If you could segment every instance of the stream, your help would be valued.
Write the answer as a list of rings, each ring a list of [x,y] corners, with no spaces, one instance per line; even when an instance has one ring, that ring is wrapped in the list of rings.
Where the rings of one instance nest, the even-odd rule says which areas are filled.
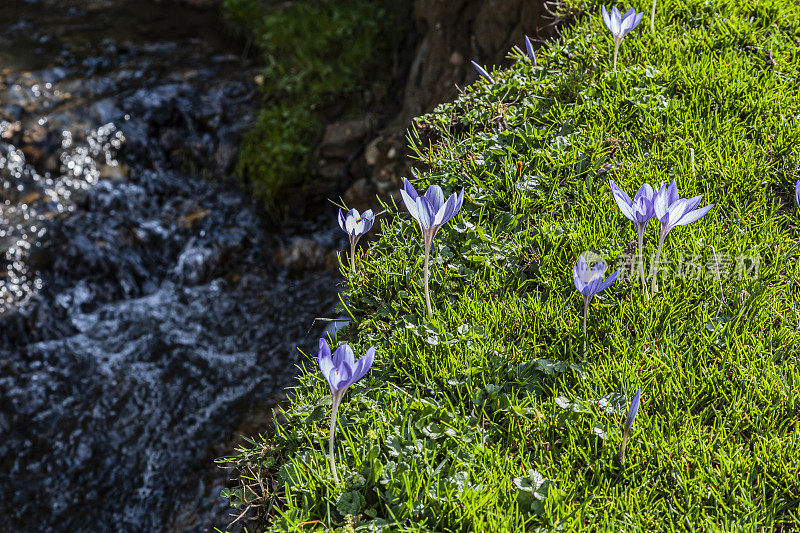
[[[235,163],[237,144],[260,101],[253,70],[240,56],[245,45],[224,32],[215,10],[199,11],[173,3],[145,0],[3,0],[0,19],[0,531],[207,531],[214,526],[224,529],[233,518],[220,494],[228,476],[212,460],[227,452],[248,418],[251,432],[261,431],[269,406],[298,371],[299,347],[314,345],[314,317],[331,316],[339,273],[318,268],[291,272],[272,261],[278,250],[296,237],[311,239],[331,251],[342,244],[331,206],[317,220],[302,220],[277,232],[245,191],[223,179]]]

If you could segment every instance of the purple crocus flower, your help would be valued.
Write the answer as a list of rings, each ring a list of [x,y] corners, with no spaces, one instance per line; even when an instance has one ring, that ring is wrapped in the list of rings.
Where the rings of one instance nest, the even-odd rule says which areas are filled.
[[[800,207],[800,181],[799,179],[796,183],[795,192],[795,197],[796,203],[799,209]]]
[[[374,216],[372,210],[368,210],[361,214],[355,209],[350,209],[346,214],[339,208],[338,222],[340,227],[348,236],[350,241],[351,249],[350,259],[352,272],[355,273],[355,249],[359,239],[371,229],[374,223]]]
[[[472,64],[476,69],[481,76],[485,78],[488,82],[493,84],[494,80],[491,76],[484,68],[474,61],[471,61]]]
[[[537,67],[537,61],[532,44],[528,36],[526,35],[525,34],[525,38],[526,50],[528,55],[531,60],[533,65]]]
[[[583,297],[584,309],[583,319],[584,351],[586,347],[586,326],[587,322],[588,308],[592,298],[597,294],[611,286],[618,277],[620,270],[616,271],[606,279],[603,279],[606,269],[606,264],[601,260],[597,262],[594,266],[590,268],[585,258],[585,254],[581,254],[576,265],[573,269],[573,278],[575,287]]]
[[[639,267],[641,280],[646,293],[646,283],[644,271],[643,256],[643,240],[645,231],[649,221],[655,214],[653,205],[655,193],[652,187],[647,183],[643,184],[637,192],[633,200],[611,180],[609,182],[615,201],[625,217],[634,222],[637,229],[638,236]]]
[[[627,442],[640,406],[641,390],[642,389],[638,388],[631,402],[624,425],[623,434],[623,439],[620,451],[617,457],[620,464],[624,464],[625,460],[625,453]]]
[[[421,197],[408,180],[404,178],[404,188],[400,191],[405,204],[409,212],[418,222],[423,235],[424,247],[424,286],[427,309],[429,316],[433,316],[429,292],[429,271],[428,267],[431,244],[436,233],[442,226],[456,215],[462,206],[464,194],[463,188],[459,194],[454,193],[445,201],[442,189],[436,185],[431,186]]]
[[[645,13],[637,13],[633,7],[622,16],[617,7],[613,7],[610,14],[603,5],[601,9],[604,22],[612,35],[614,43],[614,49],[613,66],[616,73],[618,51],[624,37],[638,25]]]
[[[334,454],[334,438],[338,409],[342,401],[344,394],[349,387],[364,376],[374,364],[375,348],[371,347],[367,350],[366,354],[356,362],[354,358],[354,353],[348,344],[344,344],[338,347],[332,356],[329,345],[325,339],[321,338],[319,342],[318,363],[323,375],[330,386],[332,397],[332,407],[329,442],[329,452],[331,468],[333,473],[334,480],[338,485],[338,477]]]
[[[653,266],[652,292],[656,293],[657,289],[656,281],[658,264],[662,247],[667,234],[675,227],[689,224],[698,220],[704,216],[713,208],[714,203],[698,209],[697,207],[702,199],[702,194],[691,198],[680,198],[674,178],[668,186],[662,183],[654,199],[654,209],[656,218],[661,222],[661,229],[656,257]]]

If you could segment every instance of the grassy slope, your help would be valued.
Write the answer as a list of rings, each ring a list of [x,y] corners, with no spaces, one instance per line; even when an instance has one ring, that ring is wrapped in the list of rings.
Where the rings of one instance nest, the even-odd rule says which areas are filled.
[[[272,437],[260,437],[233,462],[254,468],[273,502],[274,531],[292,529],[304,522],[341,526],[347,513],[361,514],[359,525],[390,523],[396,531],[521,531],[538,526],[604,530],[735,529],[756,523],[769,530],[800,525],[800,373],[797,367],[800,294],[798,290],[800,226],[790,193],[798,176],[800,7],[783,0],[668,0],[659,5],[654,38],[646,20],[622,44],[619,75],[609,72],[612,43],[595,6],[541,55],[538,70],[522,59],[511,69],[495,73],[495,85],[479,82],[458,100],[419,120],[419,128],[435,140],[419,156],[431,170],[420,175],[417,185],[442,184],[448,193],[465,186],[467,199],[461,213],[437,235],[432,266],[435,319],[424,319],[420,230],[400,206],[390,206],[380,239],[358,258],[361,268],[347,296],[356,324],[343,333],[361,355],[371,343],[379,347],[374,370],[348,392],[340,414],[337,451],[344,487],[334,488],[326,463],[327,387],[311,359],[286,412],[287,422]],[[589,353],[583,354],[580,330],[581,302],[572,285],[571,268],[582,250],[596,250],[615,263],[636,232],[614,204],[607,182],[610,177],[631,194],[644,181],[655,183],[675,178],[684,196],[699,194],[717,206],[700,222],[671,231],[663,256],[672,269],[656,296],[646,301],[636,280],[619,281],[591,305]],[[762,257],[757,278],[684,279],[675,272],[681,254],[698,254],[703,265],[741,254]],[[644,393],[624,469],[614,465],[627,403],[639,385]],[[646,237],[646,255],[655,253],[656,229],[652,222]],[[765,61],[769,50],[776,63],[773,71]],[[696,172],[691,169],[689,148],[694,149]]]

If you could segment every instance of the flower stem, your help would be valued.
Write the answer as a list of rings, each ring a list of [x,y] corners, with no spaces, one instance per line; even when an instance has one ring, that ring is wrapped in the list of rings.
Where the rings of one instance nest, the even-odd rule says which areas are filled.
[[[638,249],[639,259],[638,257],[640,275],[643,286],[643,290],[646,298],[649,298],[646,279],[645,277],[643,257],[643,243],[645,228],[644,226],[638,226]]]
[[[652,4],[650,21],[651,33],[655,33],[654,25],[654,21],[656,9],[656,4],[657,0],[653,0]]]
[[[583,330],[583,350],[584,356],[586,355],[587,345],[587,318],[589,305],[591,297],[584,296],[584,308],[582,328]]]
[[[621,39],[616,39],[615,37],[614,42],[614,47],[613,64],[614,72],[617,72],[617,67],[618,51],[621,44]]]
[[[432,317],[433,313],[430,300],[429,285],[429,258],[432,238],[425,236],[424,241],[424,289],[428,316]]]
[[[355,239],[351,240],[351,247],[350,260],[352,273],[354,274],[356,273],[355,260],[355,253],[357,241]]]
[[[624,465],[625,461],[625,455],[626,447],[629,435],[629,432],[624,432],[623,438],[620,450],[617,456],[617,460],[620,465]]]
[[[652,282],[651,291],[654,295],[657,291],[657,281],[658,265],[663,244],[667,234],[662,228],[659,239],[656,256],[652,268]]]
[[[335,484],[339,484],[338,474],[337,471],[334,453],[334,439],[338,409],[341,402],[341,395],[338,393],[333,393],[329,441],[329,460]]]

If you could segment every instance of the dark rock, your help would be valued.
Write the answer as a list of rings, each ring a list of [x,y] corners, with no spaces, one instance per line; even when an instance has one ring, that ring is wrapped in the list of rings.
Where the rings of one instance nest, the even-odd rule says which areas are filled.
[[[477,74],[469,62],[472,58],[482,64],[504,64],[506,56],[513,46],[524,47],[523,37],[526,33],[533,39],[543,39],[554,34],[553,20],[545,9],[543,1],[515,0],[414,0],[414,16],[419,37],[404,88],[404,106],[397,123],[405,125],[413,118],[431,110],[436,104],[453,99],[457,93],[456,85],[461,86],[476,79]]]
[[[322,268],[326,265],[326,251],[322,245],[313,239],[303,238],[293,240],[288,246],[281,247],[276,254],[275,259],[279,264],[296,272]]]
[[[364,139],[371,129],[373,124],[373,120],[370,116],[365,118],[330,124],[326,127],[319,149],[320,155],[324,158],[329,158],[346,159],[357,150]]]
[[[376,196],[378,192],[376,185],[365,177],[354,182],[348,189],[343,196],[344,203],[350,208],[356,208],[360,211],[372,208],[377,204]]]

